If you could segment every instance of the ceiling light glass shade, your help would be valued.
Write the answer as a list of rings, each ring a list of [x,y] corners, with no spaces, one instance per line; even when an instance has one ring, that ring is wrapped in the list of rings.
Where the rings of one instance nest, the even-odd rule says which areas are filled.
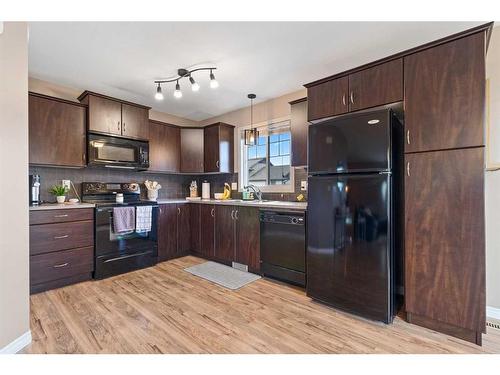
[[[180,85],[177,81],[176,86],[176,88],[174,92],[174,97],[176,98],[180,98],[182,97],[182,93],[180,89]]]
[[[210,76],[210,86],[213,90],[214,89],[219,87],[219,83],[218,82],[215,78],[214,74],[211,71]]]
[[[250,146],[252,146],[257,145],[257,141],[259,136],[259,133],[257,129],[255,128],[251,129],[248,129],[244,131],[245,145]]]
[[[155,99],[158,100],[163,100],[164,98],[161,87],[162,86],[158,85],[157,90],[155,95]]]
[[[190,76],[189,79],[191,83],[192,87],[191,85],[192,91],[196,92],[199,91],[200,87],[198,83]]]

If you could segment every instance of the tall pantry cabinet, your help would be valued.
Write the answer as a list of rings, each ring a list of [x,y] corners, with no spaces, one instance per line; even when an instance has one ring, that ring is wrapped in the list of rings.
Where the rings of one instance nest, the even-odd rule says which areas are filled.
[[[484,132],[486,31],[477,33],[408,55],[404,59],[405,113],[405,305],[408,321],[476,343],[481,345],[481,335],[485,330],[485,256],[484,201]]]

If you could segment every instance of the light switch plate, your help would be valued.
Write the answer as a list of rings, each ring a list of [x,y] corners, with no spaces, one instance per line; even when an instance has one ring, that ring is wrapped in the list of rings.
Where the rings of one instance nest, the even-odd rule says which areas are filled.
[[[236,182],[232,182],[231,185],[231,189],[234,191],[238,190],[238,183]]]
[[[69,190],[71,189],[71,185],[70,180],[62,180],[62,186],[64,186]]]
[[[301,191],[307,191],[307,180],[301,180]]]

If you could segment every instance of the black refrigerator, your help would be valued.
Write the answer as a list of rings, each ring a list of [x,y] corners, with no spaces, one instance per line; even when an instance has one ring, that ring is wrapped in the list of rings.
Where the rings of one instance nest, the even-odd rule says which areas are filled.
[[[308,140],[308,175],[307,274],[306,288],[308,296],[338,308],[363,317],[388,323],[392,321],[397,306],[396,293],[402,289],[402,175],[401,171],[403,152],[402,125],[391,108],[349,115],[310,125]]]

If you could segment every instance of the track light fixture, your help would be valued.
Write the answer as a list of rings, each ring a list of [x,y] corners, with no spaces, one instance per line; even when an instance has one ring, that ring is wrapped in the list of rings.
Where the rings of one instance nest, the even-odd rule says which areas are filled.
[[[161,80],[157,80],[153,82],[158,85],[156,90],[155,99],[159,100],[163,100],[164,97],[162,91],[161,84],[173,82],[176,82],[174,94],[174,98],[182,98],[182,93],[180,87],[179,81],[183,78],[188,78],[191,84],[191,88],[194,93],[200,90],[200,86],[195,80],[192,74],[197,71],[206,70],[210,70],[210,88],[214,89],[220,86],[214,75],[213,70],[218,69],[214,67],[208,67],[206,68],[199,68],[191,70],[184,69],[182,68],[177,70],[177,77],[171,79]]]

